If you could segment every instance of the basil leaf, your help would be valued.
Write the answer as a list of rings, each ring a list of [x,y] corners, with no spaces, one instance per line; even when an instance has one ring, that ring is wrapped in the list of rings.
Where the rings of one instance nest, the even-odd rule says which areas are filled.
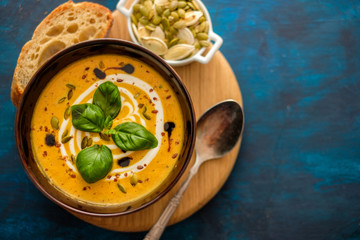
[[[116,145],[121,149],[127,151],[143,150],[147,149],[154,148],[158,145],[158,141],[154,135],[147,130],[142,125],[132,122],[128,122],[117,125],[114,129],[104,132],[112,135],[112,138]]]
[[[109,81],[102,83],[97,89],[94,94],[93,99],[93,104],[94,104],[100,107],[103,111],[105,115],[105,117],[110,116],[113,120],[119,114],[121,107],[121,102],[120,93],[118,88],[116,85]]]
[[[97,106],[93,104],[86,103],[84,104],[75,105],[71,106],[72,118],[72,123],[75,128],[82,131],[93,132],[100,132],[102,131],[104,127],[104,123],[105,119],[104,114],[100,107]]]
[[[104,128],[109,129],[111,128],[113,123],[113,119],[109,116],[107,116],[104,123]]]
[[[88,183],[94,183],[107,176],[107,174],[111,171],[113,164],[113,158],[111,150],[105,145],[100,146],[95,144],[94,146],[81,150],[78,154],[76,160],[76,166],[83,179]]]

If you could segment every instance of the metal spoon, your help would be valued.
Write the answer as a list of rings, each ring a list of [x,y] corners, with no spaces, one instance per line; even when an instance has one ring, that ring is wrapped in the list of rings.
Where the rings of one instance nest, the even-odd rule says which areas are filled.
[[[167,224],[174,213],[181,199],[191,180],[198,170],[202,163],[208,160],[222,157],[230,152],[238,141],[242,133],[244,124],[244,118],[243,111],[240,105],[233,100],[226,100],[215,105],[204,113],[197,122],[197,132],[195,148],[196,152],[196,160],[190,171],[189,175],[173,198],[170,201],[160,217],[145,237],[144,240],[154,240],[160,238]]]

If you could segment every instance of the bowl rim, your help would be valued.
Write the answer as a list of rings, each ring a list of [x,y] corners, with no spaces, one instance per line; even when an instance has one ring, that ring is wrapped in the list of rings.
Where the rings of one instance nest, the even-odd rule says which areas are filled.
[[[206,47],[202,47],[197,53],[190,57],[184,59],[176,60],[166,60],[164,59],[168,64],[175,67],[182,66],[186,65],[195,61],[197,61],[198,57],[202,55],[206,50],[207,49]],[[203,12],[205,16],[205,17],[209,23],[209,32],[208,30],[209,39],[210,41],[210,36],[212,36],[216,35],[213,30],[212,21],[209,13],[204,3],[200,0],[194,0],[199,6]],[[131,15],[127,16],[125,15],[127,19],[127,25],[129,34],[132,41],[137,44],[141,46],[142,46],[137,39],[134,34],[133,31],[131,24]],[[129,8],[129,13],[132,14],[133,8],[133,7],[136,3],[140,1],[141,0],[134,0]],[[118,2],[120,3],[121,0]]]
[[[101,39],[87,40],[68,47],[58,52],[51,57],[37,70],[28,83],[26,87],[18,108],[17,109],[15,119],[15,138],[16,146],[23,168],[34,185],[49,199],[66,210],[76,213],[88,216],[101,217],[110,217],[126,215],[139,211],[151,205],[156,202],[164,196],[177,184],[179,179],[181,178],[190,162],[194,151],[196,135],[196,117],[193,104],[189,93],[182,81],[180,77],[176,72],[164,59],[147,49],[137,44],[124,40],[112,38],[103,38]],[[26,97],[30,94],[32,86],[33,86],[37,79],[39,74],[45,70],[51,65],[53,61],[80,48],[96,45],[100,45],[103,44],[113,44],[137,49],[144,52],[148,55],[156,60],[161,64],[174,76],[173,81],[176,81],[183,92],[188,103],[190,112],[192,138],[190,141],[190,147],[183,166],[170,184],[158,195],[154,198],[136,208],[114,213],[102,213],[85,211],[66,204],[49,193],[37,180],[34,174],[26,162],[27,157],[20,146],[21,140],[21,134],[19,130],[20,126],[20,117],[23,110]]]

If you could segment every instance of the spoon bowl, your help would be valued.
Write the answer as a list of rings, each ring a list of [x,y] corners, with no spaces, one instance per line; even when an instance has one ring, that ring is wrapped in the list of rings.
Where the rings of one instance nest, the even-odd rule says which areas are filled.
[[[195,149],[197,154],[201,159],[208,160],[222,157],[231,151],[237,142],[243,130],[244,122],[244,115],[241,106],[236,102],[232,100],[227,100],[217,104],[204,113],[199,119],[197,123],[197,133]]]
[[[183,183],[177,192],[168,204],[158,220],[145,237],[144,240],[155,240],[160,238],[168,222],[179,204],[181,199],[191,180],[196,174],[202,163],[208,160],[223,157],[233,149],[239,140],[243,131],[244,123],[244,115],[241,107],[235,100],[226,100],[215,105],[205,112],[199,119],[197,123],[197,134],[195,146],[196,154],[195,162],[191,169],[187,178]]]

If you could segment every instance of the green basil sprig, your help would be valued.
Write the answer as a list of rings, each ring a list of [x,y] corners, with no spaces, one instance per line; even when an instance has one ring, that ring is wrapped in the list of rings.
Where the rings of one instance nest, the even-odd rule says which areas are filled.
[[[87,132],[94,132],[102,134],[111,134],[113,140],[118,147],[125,151],[131,151],[155,148],[158,144],[156,137],[141,125],[133,122],[127,122],[119,125],[112,129],[113,119],[115,119],[119,113],[121,108],[121,102],[120,93],[116,85],[111,82],[103,82],[95,92],[93,98],[93,104],[88,103],[71,106],[72,120],[73,125],[76,129]],[[111,170],[113,162],[113,158],[111,150],[104,145],[95,145],[81,150],[77,156],[76,162],[76,166],[82,177],[87,183],[94,183],[105,177]],[[104,131],[104,128],[111,130]]]
[[[157,147],[158,141],[156,137],[145,128],[141,125],[133,122],[127,122],[118,125],[113,129],[104,132],[112,135],[112,138],[116,145],[121,149],[127,151],[143,150]]]
[[[100,107],[97,107],[99,106],[92,104],[87,103],[83,104],[75,105],[71,106],[72,118],[72,123],[75,128],[82,131],[91,132],[100,132],[102,131],[104,127],[104,123],[105,119],[104,114]]]
[[[82,177],[87,183],[94,183],[105,177],[111,171],[113,163],[113,158],[111,150],[105,145],[100,146],[95,144],[94,146],[81,150],[77,156],[76,161],[76,166]]]
[[[110,116],[114,120],[119,113],[121,108],[121,102],[120,93],[118,87],[113,83],[109,81],[106,82],[102,83],[97,89],[94,94],[93,99],[93,104],[94,104],[100,107],[103,111],[105,115],[105,117]]]
[[[101,132],[104,128],[109,129],[111,128],[114,118],[119,114],[121,107],[121,102],[120,93],[116,85],[109,81],[108,81],[101,84],[95,92],[93,98],[93,104],[86,103],[84,104],[75,105],[71,107],[72,117],[73,115],[72,122],[76,129],[89,132]]]

